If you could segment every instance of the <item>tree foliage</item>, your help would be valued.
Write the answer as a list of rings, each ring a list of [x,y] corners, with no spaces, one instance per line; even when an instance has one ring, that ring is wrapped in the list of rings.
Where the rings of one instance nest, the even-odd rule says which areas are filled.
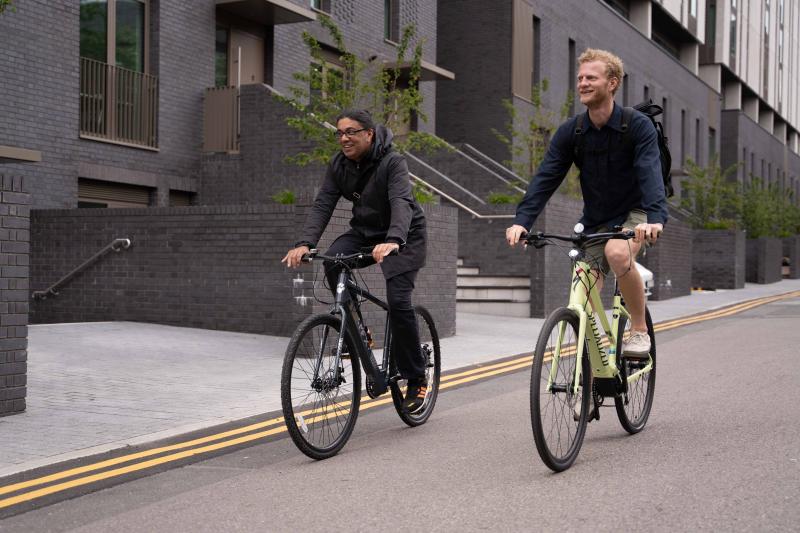
[[[738,227],[741,221],[742,205],[741,187],[736,182],[729,179],[730,175],[736,171],[737,163],[724,170],[721,169],[718,158],[715,157],[708,167],[701,167],[690,158],[686,160],[687,178],[683,180],[682,185],[685,195],[681,201],[681,206],[691,213],[690,220],[692,227],[699,229],[730,229]]]
[[[0,0],[0,14],[4,13],[7,9],[12,12],[16,12],[16,7],[13,5],[12,0]]]
[[[531,112],[527,117],[522,117],[513,100],[504,98],[501,103],[506,112],[507,120],[504,130],[491,129],[496,138],[508,148],[510,157],[502,163],[528,181],[534,176],[546,153],[551,136],[560,123],[570,115],[575,93],[569,92],[558,113],[544,106],[542,97],[549,89],[549,80],[544,78],[541,82],[533,85],[530,98]],[[581,193],[577,169],[572,165],[559,191],[572,197],[581,198]],[[511,191],[510,193],[492,193],[489,200],[493,203],[510,203],[521,196]]]
[[[294,73],[293,77],[297,83],[290,88],[288,96],[280,98],[301,112],[287,119],[287,124],[299,132],[304,140],[311,141],[312,149],[289,156],[289,162],[302,166],[310,164],[325,164],[340,148],[330,127],[343,110],[355,108],[368,108],[377,123],[383,124],[394,132],[401,132],[414,116],[423,121],[428,121],[422,109],[423,98],[419,89],[423,48],[420,41],[413,48],[410,59],[406,58],[415,35],[414,26],[404,28],[397,50],[396,60],[391,68],[386,68],[376,56],[364,61],[348,49],[341,31],[330,17],[320,14],[319,21],[331,37],[333,48],[324,45],[308,32],[303,32],[303,40],[312,58],[309,70]],[[412,131],[395,137],[394,146],[401,151],[429,151],[448,147],[447,143],[431,134]],[[336,66],[325,60],[332,54],[337,57]]]

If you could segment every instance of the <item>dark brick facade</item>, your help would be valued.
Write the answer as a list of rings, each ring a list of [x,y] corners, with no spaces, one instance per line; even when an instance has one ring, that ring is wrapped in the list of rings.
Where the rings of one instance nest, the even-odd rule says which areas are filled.
[[[220,205],[273,203],[271,196],[285,188],[307,198],[312,197],[322,180],[325,168],[319,164],[302,167],[285,162],[288,156],[311,150],[312,145],[286,124],[286,119],[293,114],[290,107],[277,100],[267,87],[254,85],[241,87],[241,135],[240,150],[238,154],[216,154],[203,156],[201,187],[197,200],[200,205]]]
[[[752,283],[767,284],[781,281],[782,277],[782,271],[783,243],[780,238],[764,237],[754,239],[747,239],[746,250],[746,281]]]
[[[666,134],[671,140],[673,166],[677,171],[687,156],[707,164],[709,152],[718,152],[720,125],[720,95],[601,1],[567,0],[560,2],[549,2],[542,0],[523,0],[531,6],[535,17],[540,19],[539,49],[534,60],[541,79],[548,79],[550,89],[543,95],[543,104],[549,109],[558,111],[575,83],[570,74],[569,40],[575,41],[576,56],[589,47],[607,49],[619,55],[625,63],[626,85],[616,95],[620,105],[634,105],[643,100],[646,86],[650,98],[659,104],[667,99]],[[531,104],[522,99],[528,95],[512,95],[512,51],[513,1],[455,0],[440,0],[438,18],[438,63],[456,74],[457,84],[437,84],[437,132],[451,142],[468,142],[499,161],[507,160],[509,153],[492,133],[492,128],[503,129],[509,117],[500,104],[502,99],[512,99],[522,121],[532,110]],[[681,144],[681,110],[686,112],[688,138]],[[709,151],[708,130],[710,126],[718,132],[715,146]],[[700,137],[696,138],[694,125],[700,119]]]
[[[110,320],[125,320],[288,336],[299,321],[315,307],[301,304],[298,296],[309,295],[302,287],[292,288],[296,273],[287,271],[279,261],[296,238],[305,217],[305,207],[273,205],[97,210],[39,210],[32,212],[31,290],[43,290],[116,238],[131,238],[131,249],[110,254],[89,267],[58,291],[60,295],[32,303],[31,322],[40,323]],[[417,301],[431,308],[444,336],[455,332],[455,252],[446,252],[430,258],[418,280]],[[455,210],[436,206],[427,209],[431,241],[446,249],[455,250],[457,235]],[[350,213],[340,208],[323,240],[323,244],[345,229]],[[380,272],[366,272],[370,287],[380,287]],[[309,266],[299,272],[313,279]]]
[[[2,197],[0,204],[0,416],[12,414],[24,411],[26,406],[28,298],[29,281],[29,250],[30,234],[29,227],[30,207],[30,196],[21,177],[8,174],[0,175],[0,193]]]
[[[692,264],[692,286],[697,288],[710,289],[734,289],[743,288],[745,283],[746,261],[746,240],[744,232],[733,230],[693,230]]]
[[[746,182],[751,175],[761,178],[764,183],[772,183],[784,188],[790,188],[794,183],[793,193],[796,198],[800,197],[800,156],[790,150],[786,145],[741,111],[737,110],[722,111],[722,133],[720,159],[723,170],[734,164],[739,164],[735,174],[741,182]]]

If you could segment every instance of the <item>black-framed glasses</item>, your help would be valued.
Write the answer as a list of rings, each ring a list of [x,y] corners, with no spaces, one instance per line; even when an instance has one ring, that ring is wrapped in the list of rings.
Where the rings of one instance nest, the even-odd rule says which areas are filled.
[[[339,139],[343,136],[351,137],[358,133],[366,130],[368,128],[364,128],[358,129],[349,128],[343,131],[337,129],[334,134],[337,139]]]

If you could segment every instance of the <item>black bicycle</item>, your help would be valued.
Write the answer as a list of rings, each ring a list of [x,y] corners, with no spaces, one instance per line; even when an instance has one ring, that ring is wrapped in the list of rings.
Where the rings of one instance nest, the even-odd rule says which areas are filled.
[[[281,384],[282,409],[289,434],[299,449],[308,456],[318,460],[333,456],[342,449],[354,429],[361,401],[361,365],[366,376],[366,393],[373,399],[390,390],[395,409],[402,420],[411,427],[425,423],[433,411],[439,390],[441,359],[438,334],[431,313],[422,306],[415,306],[420,339],[420,348],[426,360],[427,395],[422,406],[414,412],[407,412],[402,405],[407,383],[398,373],[391,351],[392,330],[387,304],[359,285],[353,273],[359,262],[371,256],[369,251],[346,255],[327,256],[313,250],[302,258],[304,262],[321,259],[342,267],[337,282],[334,302],[330,312],[310,316],[301,323],[295,331],[287,348],[282,369]],[[363,301],[373,302],[387,312],[384,344],[381,364],[377,363],[372,348],[374,344],[371,332],[364,322],[360,306]]]

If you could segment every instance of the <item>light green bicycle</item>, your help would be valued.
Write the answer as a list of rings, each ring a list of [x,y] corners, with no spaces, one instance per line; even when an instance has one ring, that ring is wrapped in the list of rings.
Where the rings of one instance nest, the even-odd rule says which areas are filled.
[[[646,309],[646,322],[651,341],[649,357],[627,358],[622,352],[623,339],[630,328],[630,316],[625,307],[615,280],[611,322],[607,317],[585,249],[588,245],[613,239],[631,239],[633,231],[589,234],[583,233],[583,225],[577,224],[573,236],[550,235],[539,232],[525,236],[525,243],[538,248],[561,241],[574,244],[569,251],[573,271],[568,305],[552,312],[543,325],[534,351],[530,396],[531,419],[534,438],[539,455],[547,466],[557,472],[569,468],[577,457],[590,419],[599,419],[599,409],[605,398],[613,397],[619,421],[627,432],[634,434],[643,429],[649,416],[653,400],[656,374],[656,346],[651,316]]]

